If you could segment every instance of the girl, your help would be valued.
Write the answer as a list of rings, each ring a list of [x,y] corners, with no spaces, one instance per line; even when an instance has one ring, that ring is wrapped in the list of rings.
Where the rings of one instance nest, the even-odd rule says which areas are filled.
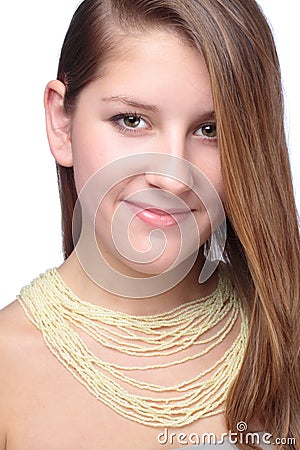
[[[182,447],[209,433],[220,439],[230,432],[239,432],[238,447],[264,446],[266,442],[249,442],[246,436],[260,431],[259,438],[268,433],[278,448],[299,448],[299,310],[299,234],[284,132],[280,75],[273,39],[263,15],[253,0],[191,0],[188,4],[182,0],[84,0],[75,13],[62,48],[57,79],[46,86],[45,103],[49,144],[56,161],[62,209],[62,224],[65,261],[60,267],[51,269],[23,288],[17,300],[1,312],[0,449],[52,449],[144,448],[149,449]]]

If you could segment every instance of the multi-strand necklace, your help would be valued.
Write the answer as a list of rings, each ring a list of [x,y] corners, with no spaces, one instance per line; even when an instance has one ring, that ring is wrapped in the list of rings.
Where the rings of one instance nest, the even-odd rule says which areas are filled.
[[[220,274],[217,288],[212,294],[201,299],[190,301],[170,311],[161,314],[146,316],[136,316],[114,311],[79,299],[64,283],[57,270],[53,268],[48,270],[22,289],[18,299],[32,323],[42,332],[45,343],[51,351],[70,373],[98,399],[117,413],[140,424],[156,427],[181,427],[202,418],[214,415],[224,411],[224,405],[228,391],[242,364],[248,337],[248,320],[242,304],[229,280]],[[199,373],[189,379],[174,385],[163,385],[146,382],[130,375],[130,371],[165,370],[166,379],[171,368],[199,359]],[[143,365],[122,365],[97,356],[90,350],[81,335],[79,329],[99,344],[99,354],[103,348],[122,354],[122,359],[143,357]],[[225,340],[236,323],[240,319],[239,332],[231,345],[213,365],[201,371],[201,357],[208,354]],[[151,358],[152,364],[145,365],[145,358]],[[179,354],[178,359],[173,359],[175,354]],[[148,391],[151,395],[144,395],[144,391]]]

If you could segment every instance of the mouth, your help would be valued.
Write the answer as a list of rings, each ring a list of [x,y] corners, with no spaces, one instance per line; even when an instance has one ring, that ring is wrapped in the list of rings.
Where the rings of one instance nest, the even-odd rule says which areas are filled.
[[[141,204],[137,204],[129,202],[126,202],[137,218],[148,225],[158,227],[160,228],[176,226],[181,222],[188,218],[193,211],[187,207],[185,208],[158,208],[153,205]]]

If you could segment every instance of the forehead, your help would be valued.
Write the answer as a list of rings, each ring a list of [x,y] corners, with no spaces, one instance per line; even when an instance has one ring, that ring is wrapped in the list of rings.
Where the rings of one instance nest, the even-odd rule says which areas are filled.
[[[157,104],[162,108],[166,105],[172,105],[172,107],[181,108],[188,103],[190,107],[199,107],[199,103],[204,103],[206,108],[213,108],[209,74],[204,60],[200,52],[178,36],[172,33],[160,31],[153,31],[145,34],[133,34],[121,37],[117,54],[108,60],[100,77],[88,87],[88,91],[93,90],[93,94],[99,98],[128,97],[134,96],[141,99],[147,99],[148,103]]]
[[[180,35],[171,32],[160,30],[149,30],[148,32],[140,33],[130,33],[126,35],[120,35],[117,39],[118,43],[115,48],[115,50],[107,61],[105,73],[114,70],[124,68],[128,65],[139,64],[143,66],[158,65],[164,60],[169,66],[173,62],[174,72],[179,70],[179,63],[184,63],[188,62],[186,69],[196,65],[200,66],[205,65],[203,58],[199,51]],[[159,66],[160,72],[164,72],[164,66]]]

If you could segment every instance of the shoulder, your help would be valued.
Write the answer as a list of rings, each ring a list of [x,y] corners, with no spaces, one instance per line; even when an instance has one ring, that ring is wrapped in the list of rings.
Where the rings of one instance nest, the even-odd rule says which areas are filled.
[[[8,396],[9,398],[8,389],[10,382],[10,376],[12,375],[13,369],[11,361],[15,352],[14,348],[16,344],[14,343],[15,337],[14,335],[16,331],[16,316],[15,312],[18,311],[17,301],[13,302],[0,311],[0,450],[4,450],[6,447],[6,443],[8,419]]]
[[[26,341],[32,332],[31,327],[26,318],[20,305],[17,300],[15,300],[3,309],[0,312],[0,389],[0,393],[3,394],[3,389],[5,392],[10,379],[14,376],[14,370],[20,354],[26,345]],[[1,394],[0,399],[4,398]]]
[[[30,359],[30,355],[36,344],[33,343],[37,341],[37,331],[28,320],[24,313],[17,299],[0,311],[0,450],[4,450],[9,427],[13,413],[13,409],[17,398],[21,397],[22,383],[23,376],[26,371],[26,359]]]
[[[16,380],[16,376],[21,376],[16,371],[25,360],[29,361],[31,353],[35,352],[41,340],[39,331],[31,324],[19,302],[15,300],[3,309],[0,312],[0,390],[3,390],[3,386],[7,386],[9,384],[9,380]]]
[[[32,336],[33,328],[26,317],[21,306],[17,300],[15,300],[3,309],[0,312],[0,351],[1,361],[4,362],[8,359],[10,360],[15,357],[17,352],[23,344],[26,344],[26,339]]]

